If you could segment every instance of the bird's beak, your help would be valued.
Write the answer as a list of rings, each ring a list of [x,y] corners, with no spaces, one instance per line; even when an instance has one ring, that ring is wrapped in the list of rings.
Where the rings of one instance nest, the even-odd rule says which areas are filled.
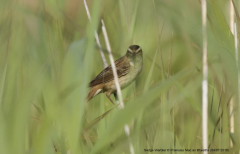
[[[136,56],[136,52],[132,52],[133,57],[135,54]]]

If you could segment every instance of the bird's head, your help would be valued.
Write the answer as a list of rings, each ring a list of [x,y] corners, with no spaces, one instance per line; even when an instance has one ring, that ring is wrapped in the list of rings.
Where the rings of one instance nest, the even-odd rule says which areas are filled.
[[[142,56],[142,48],[141,50],[140,46],[136,45],[131,45],[127,50],[126,56],[130,58],[134,58],[134,59],[139,56],[143,57]]]

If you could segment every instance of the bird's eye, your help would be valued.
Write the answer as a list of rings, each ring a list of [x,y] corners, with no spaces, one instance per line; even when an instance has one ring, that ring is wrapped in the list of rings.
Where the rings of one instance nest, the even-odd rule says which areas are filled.
[[[140,54],[142,51],[140,47],[136,52],[138,53],[136,54]]]

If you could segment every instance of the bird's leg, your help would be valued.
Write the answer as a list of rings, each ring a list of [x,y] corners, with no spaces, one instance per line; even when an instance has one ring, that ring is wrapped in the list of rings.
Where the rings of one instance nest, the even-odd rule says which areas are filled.
[[[111,93],[111,91],[107,91],[109,92],[106,92],[106,95],[108,99],[112,102],[115,107],[116,105],[115,104],[110,97]]]
[[[118,96],[116,92],[114,93],[115,101],[118,101]]]

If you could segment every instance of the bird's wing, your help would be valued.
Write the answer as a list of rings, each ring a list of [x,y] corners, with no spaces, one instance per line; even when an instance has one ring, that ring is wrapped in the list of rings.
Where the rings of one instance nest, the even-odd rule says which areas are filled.
[[[103,70],[100,74],[96,76],[96,78],[91,81],[89,85],[89,87],[92,87],[96,85],[108,82],[114,79],[113,73],[111,65],[108,66],[108,67]],[[128,74],[130,67],[129,61],[128,60],[124,60],[125,56],[115,61],[116,68],[117,70],[118,78],[120,78],[120,77],[125,75]]]

